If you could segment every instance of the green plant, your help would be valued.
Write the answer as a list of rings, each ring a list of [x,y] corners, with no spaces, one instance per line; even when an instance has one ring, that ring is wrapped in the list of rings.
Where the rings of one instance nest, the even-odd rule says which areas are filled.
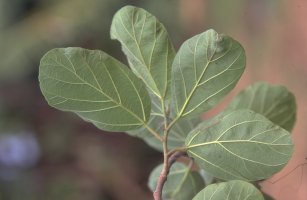
[[[294,96],[282,86],[271,86],[265,83],[256,83],[238,94],[224,111],[217,116],[205,121],[200,119],[200,114],[209,110],[221,101],[234,87],[244,71],[245,65],[245,53],[241,45],[231,37],[209,30],[185,41],[176,53],[164,27],[157,19],[145,10],[127,5],[115,14],[111,27],[111,38],[119,41],[127,57],[130,68],[100,50],[89,50],[78,48],[59,48],[47,52],[41,60],[39,74],[40,88],[45,98],[51,106],[61,110],[74,112],[86,121],[90,122],[102,130],[113,131],[125,131],[130,135],[142,138],[152,147],[163,152],[164,162],[151,172],[148,185],[154,193],[154,200],[167,199],[185,200],[214,199],[264,199],[260,191],[252,184],[271,176],[283,168],[291,157],[293,149],[290,132],[294,124],[296,115],[296,106]],[[182,157],[186,158],[184,162],[176,161]]]

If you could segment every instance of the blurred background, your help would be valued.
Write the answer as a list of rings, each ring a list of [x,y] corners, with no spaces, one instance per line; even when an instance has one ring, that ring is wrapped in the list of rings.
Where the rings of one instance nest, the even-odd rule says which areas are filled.
[[[223,109],[234,95],[248,84],[258,81],[265,81],[275,84],[283,84],[296,95],[298,109],[297,122],[292,134],[296,147],[293,159],[281,172],[262,184],[263,190],[278,200],[307,200],[307,165],[301,165],[307,162],[307,92],[307,4],[306,0],[237,0],[233,1],[213,0],[157,0],[153,1],[119,0],[0,0],[0,200],[146,200],[152,199],[151,194],[147,187],[147,179],[151,169],[161,161],[161,154],[151,149],[142,141],[122,133],[105,133],[84,122],[73,114],[60,112],[48,106],[40,92],[37,78],[39,61],[43,54],[52,48],[58,47],[79,46],[91,49],[101,49],[126,63],[124,56],[120,49],[119,43],[110,39],[109,32],[112,17],[117,10],[128,4],[139,6],[156,15],[166,27],[177,50],[183,41],[196,34],[211,28],[232,36],[244,46],[247,56],[247,69],[235,90],[225,100],[222,104],[208,114],[210,115]]]

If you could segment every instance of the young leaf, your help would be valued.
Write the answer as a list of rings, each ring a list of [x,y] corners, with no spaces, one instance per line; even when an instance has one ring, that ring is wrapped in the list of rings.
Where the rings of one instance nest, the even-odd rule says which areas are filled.
[[[255,186],[250,183],[243,181],[238,180],[234,180],[232,181],[224,182],[210,185],[205,188],[198,193],[192,200],[227,200],[264,200],[264,198],[262,194]]]
[[[228,107],[227,110],[245,109],[249,109],[263,115],[276,124],[284,128],[289,131],[291,131],[294,125],[296,118],[296,104],[294,95],[290,92],[283,86],[272,86],[266,83],[259,82],[252,85],[246,89],[240,92],[233,100]]]
[[[238,110],[221,117],[215,117],[210,121],[205,123],[205,125],[201,124],[187,136],[186,145],[189,156],[193,157],[200,166],[215,177],[225,180],[239,179],[252,181],[256,180],[260,180],[268,177],[279,171],[288,161],[291,157],[293,146],[290,135],[286,130],[274,124],[265,117],[250,110]]]
[[[161,23],[152,15],[143,9],[131,6],[125,6],[116,13],[113,19],[111,27],[111,38],[117,40],[121,43],[122,48],[128,59],[131,68],[135,74],[142,79],[151,91],[161,99],[164,99],[168,91],[171,73],[171,65],[175,55],[175,51],[168,37],[167,31]]]
[[[50,105],[60,110],[73,112],[77,114],[85,120],[91,122],[99,128],[108,131],[124,131],[140,127],[148,121],[151,108],[151,104],[149,96],[143,83],[124,65],[112,57],[101,51],[95,50],[87,50],[79,48],[62,48],[60,49],[54,49],[46,53],[41,60],[39,71],[39,75],[40,87],[44,96]]]
[[[172,71],[172,94],[174,101],[174,107],[175,115],[178,117],[189,115],[195,115],[201,113],[210,109],[214,106],[227,94],[233,89],[243,72],[245,67],[245,55],[244,50],[238,42],[225,35],[216,33],[214,30],[210,30],[195,36],[183,43],[174,60]]]
[[[189,167],[181,163],[176,162],[172,166],[169,173],[167,180],[163,188],[162,196],[163,200],[185,200],[190,199],[194,196],[205,186],[203,181],[199,173],[191,171]],[[152,192],[156,187],[157,181],[162,170],[164,164],[161,164],[154,169],[151,173],[149,179],[148,185]]]

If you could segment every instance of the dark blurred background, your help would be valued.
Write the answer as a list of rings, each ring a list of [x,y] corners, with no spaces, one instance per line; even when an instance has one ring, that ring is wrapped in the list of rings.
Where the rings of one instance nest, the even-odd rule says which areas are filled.
[[[142,141],[122,133],[104,133],[70,113],[63,113],[48,106],[40,92],[37,79],[39,60],[46,51],[56,47],[79,46],[91,49],[101,49],[126,63],[118,42],[110,40],[109,31],[112,17],[116,11],[125,5],[130,4],[144,8],[158,17],[165,25],[177,49],[184,40],[196,34],[211,28],[229,35],[240,41],[246,50],[247,58],[247,69],[237,87],[222,104],[208,114],[204,118],[221,110],[234,95],[248,84],[258,81],[265,81],[275,84],[283,84],[296,95],[298,107],[298,120],[293,132],[296,149],[292,160],[282,172],[262,184],[264,190],[279,200],[297,199],[298,200],[307,200],[307,166],[299,165],[306,162],[307,152],[307,93],[307,0],[237,0],[233,1],[213,0],[157,0],[153,1],[119,0],[0,0],[0,200],[138,200],[152,199],[147,186],[147,179],[151,169],[161,161],[161,154],[151,149]]]

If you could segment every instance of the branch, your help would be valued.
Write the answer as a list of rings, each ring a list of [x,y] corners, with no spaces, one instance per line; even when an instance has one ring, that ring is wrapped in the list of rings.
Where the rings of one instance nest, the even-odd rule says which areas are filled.
[[[153,194],[154,198],[154,200],[162,200],[162,190],[164,185],[167,180],[167,177],[169,173],[169,171],[171,167],[176,161],[179,157],[188,155],[185,153],[187,152],[177,151],[178,152],[174,152],[167,160],[167,164],[164,164],[163,170],[162,171],[157,182],[156,190],[155,190]]]
[[[187,153],[183,151],[176,151],[178,152],[174,152],[173,155],[172,153],[168,160],[169,167],[170,169],[171,165],[175,163],[177,159],[183,156],[186,157],[187,155]]]

